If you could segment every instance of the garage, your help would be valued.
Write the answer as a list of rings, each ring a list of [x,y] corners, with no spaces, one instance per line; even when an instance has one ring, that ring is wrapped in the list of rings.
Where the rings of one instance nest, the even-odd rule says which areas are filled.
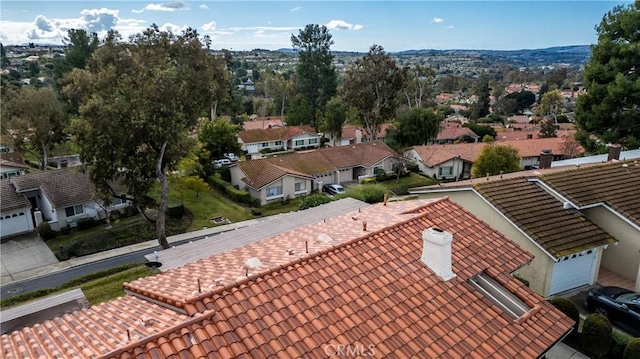
[[[12,213],[3,213],[0,219],[0,237],[5,238],[12,235],[28,232],[34,229],[33,227],[29,210],[26,209],[21,211]]]
[[[570,255],[562,258],[554,266],[551,283],[550,294],[551,295],[570,290],[585,285],[593,284],[594,272],[597,259],[597,249],[592,249],[587,251]]]

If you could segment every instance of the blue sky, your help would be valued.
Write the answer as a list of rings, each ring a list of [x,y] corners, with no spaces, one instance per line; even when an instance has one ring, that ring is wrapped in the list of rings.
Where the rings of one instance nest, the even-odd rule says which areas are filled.
[[[187,27],[196,28],[200,34],[211,36],[214,49],[250,50],[256,48],[274,49],[291,47],[290,37],[308,24],[322,24],[329,28],[334,40],[333,50],[366,52],[372,44],[382,45],[387,51],[398,51],[410,49],[485,49],[500,50],[531,49],[555,46],[586,45],[598,42],[595,27],[614,6],[632,2],[608,1],[330,1],[173,1],[168,2],[128,1],[4,1],[0,2],[0,41],[6,45],[28,43],[61,43],[69,28],[82,28],[103,35],[106,30],[115,29],[125,36],[139,32],[153,23],[178,33]]]

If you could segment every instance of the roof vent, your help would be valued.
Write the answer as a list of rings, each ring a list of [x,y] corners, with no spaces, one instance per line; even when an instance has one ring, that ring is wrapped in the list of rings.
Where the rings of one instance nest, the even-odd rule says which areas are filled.
[[[437,275],[445,281],[448,281],[456,276],[452,271],[452,256],[451,245],[453,237],[451,233],[436,227],[432,227],[423,231],[423,250],[421,260]]]

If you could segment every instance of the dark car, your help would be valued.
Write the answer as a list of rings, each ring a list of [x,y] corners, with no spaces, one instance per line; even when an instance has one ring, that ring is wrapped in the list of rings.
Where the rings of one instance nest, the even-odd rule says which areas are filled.
[[[587,310],[605,315],[614,324],[636,336],[640,336],[640,293],[635,292],[619,287],[607,286],[609,287],[594,288],[589,291],[585,300],[585,306]]]
[[[328,193],[332,195],[340,194],[345,192],[345,190],[343,186],[339,184],[326,184],[322,186],[322,191]]]

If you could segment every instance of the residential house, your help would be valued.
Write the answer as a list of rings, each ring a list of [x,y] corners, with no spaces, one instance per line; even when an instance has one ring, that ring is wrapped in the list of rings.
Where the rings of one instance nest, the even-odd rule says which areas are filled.
[[[283,118],[279,116],[263,117],[259,117],[255,116],[257,117],[251,119],[251,121],[247,121],[243,122],[243,130],[266,129],[283,127],[284,123]]]
[[[545,297],[575,288],[596,283],[602,267],[618,275],[636,281],[635,290],[640,290],[639,278],[640,264],[640,194],[637,187],[640,182],[640,165],[629,161],[587,165],[581,167],[553,168],[503,175],[501,180],[496,178],[482,179],[411,189],[410,193],[419,194],[420,198],[438,198],[446,195],[535,255],[531,265],[518,269],[518,274],[530,281],[532,289]]]
[[[272,201],[280,201],[288,197],[306,195],[322,187],[322,184],[348,182],[353,182],[367,176],[373,176],[379,169],[388,172],[393,170],[394,157],[396,153],[384,143],[379,141],[375,141],[348,146],[331,147],[310,151],[239,162],[230,168],[232,184],[238,188],[247,189],[253,197],[259,200],[262,205]]]
[[[242,150],[247,152],[250,155],[256,154],[263,150],[276,151],[294,150],[316,148],[320,146],[320,136],[311,126],[288,126],[276,128],[257,129],[240,131],[238,134],[238,140],[241,145]]]
[[[257,357],[326,358],[346,349],[358,356],[387,357],[480,357],[539,358],[572,330],[573,321],[510,274],[530,262],[532,255],[447,198],[430,201],[402,201],[374,205],[202,259],[192,263],[124,284],[126,296],[4,335],[2,341],[4,358],[11,359],[38,354],[46,356],[121,358],[188,357]]]
[[[344,146],[362,143],[369,141],[369,138],[367,130],[359,126],[349,125],[344,125],[340,136],[325,135],[328,139],[327,145],[332,146]],[[383,141],[386,139],[387,131],[393,125],[389,123],[385,123],[381,125],[379,130],[375,137],[375,141]]]
[[[470,128],[464,127],[457,123],[442,122],[440,130],[434,142],[429,144],[452,144],[456,142],[478,142],[482,139],[473,131]],[[468,139],[471,141],[464,141]]]
[[[490,146],[495,144],[512,146],[518,150],[521,157],[520,165],[523,169],[527,166],[549,166],[554,161],[575,157],[585,152],[571,137],[555,138],[535,138],[523,140],[508,140],[489,143],[464,143],[440,145],[415,146],[405,152],[406,156],[414,160],[421,172],[440,180],[467,179],[471,177],[471,169],[472,165],[480,155],[484,146]]]
[[[26,163],[21,153],[15,152],[0,152],[0,176],[4,179],[9,178],[15,176],[24,175],[29,167]]]
[[[55,231],[67,226],[74,227],[78,219],[89,218],[102,219],[115,210],[122,210],[129,205],[128,201],[113,197],[111,204],[103,205],[96,197],[95,188],[90,181],[88,173],[80,172],[72,168],[58,170],[52,170],[13,177],[2,181],[2,203],[0,203],[0,212],[4,220],[10,219],[10,222],[2,222],[2,237],[33,231],[42,222],[48,222]],[[19,218],[23,215],[29,217],[25,219]],[[19,196],[25,200],[16,200]],[[8,200],[4,202],[7,195]]]

